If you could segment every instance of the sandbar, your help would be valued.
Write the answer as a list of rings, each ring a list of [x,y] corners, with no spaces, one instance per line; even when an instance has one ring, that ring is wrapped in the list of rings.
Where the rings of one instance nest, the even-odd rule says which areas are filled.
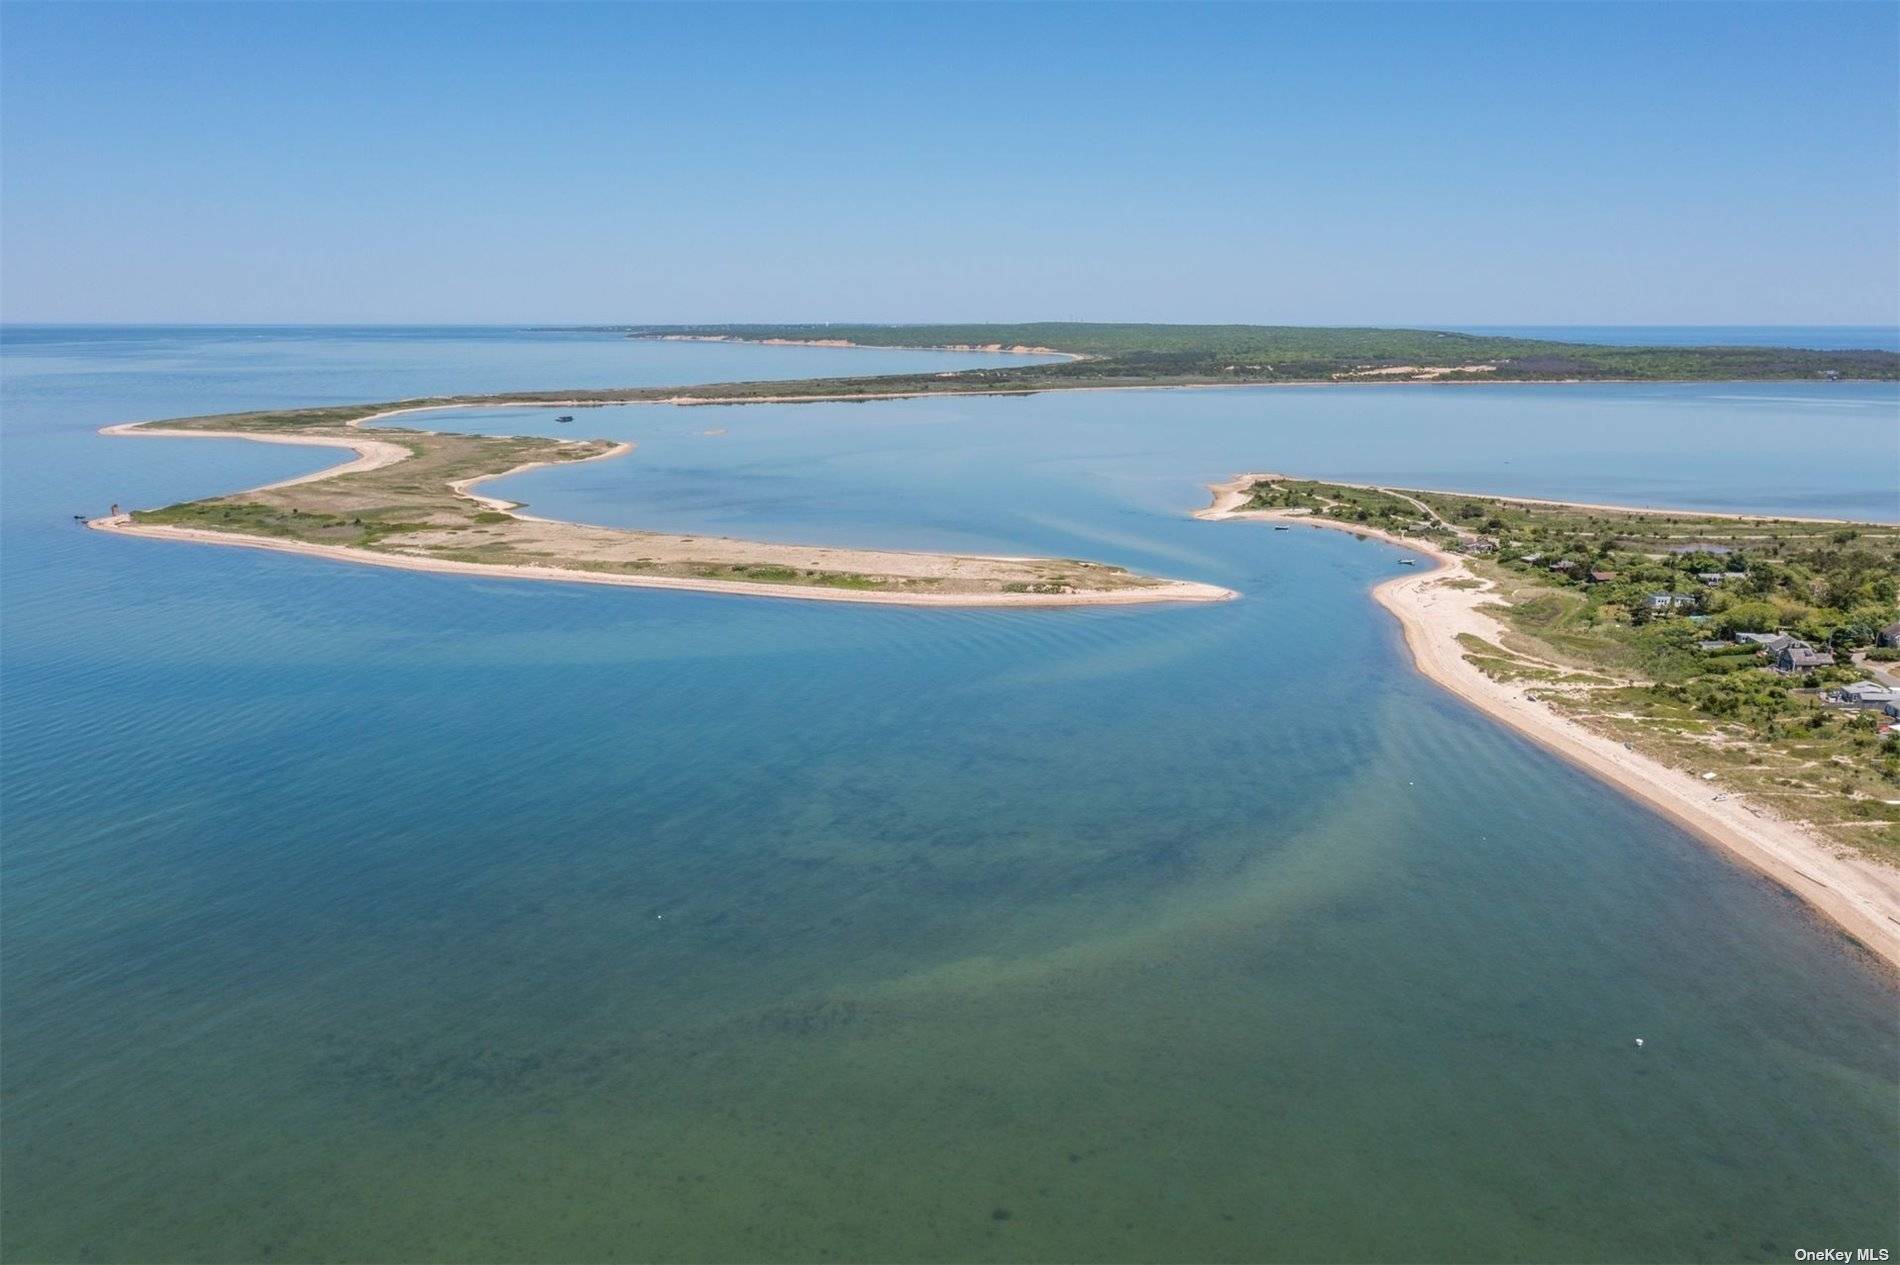
[[[141,515],[119,514],[90,519],[88,527],[123,535],[227,545],[416,571],[835,602],[944,607],[1049,607],[1221,601],[1236,595],[1217,585],[1133,575],[1121,568],[1073,559],[1023,558],[797,545],[597,527],[527,515],[517,503],[474,491],[482,483],[549,464],[615,458],[633,450],[631,444],[590,441],[507,439],[406,430],[379,437],[362,432],[364,423],[445,406],[425,405],[375,411],[335,426],[293,431],[165,428],[164,423],[107,426],[110,435],[228,438],[353,450],[354,460],[238,493]]]

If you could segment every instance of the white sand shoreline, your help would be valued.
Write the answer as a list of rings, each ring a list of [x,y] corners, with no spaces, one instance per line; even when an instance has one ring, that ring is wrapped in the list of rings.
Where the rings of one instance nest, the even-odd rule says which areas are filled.
[[[1061,607],[1223,601],[1239,596],[1230,589],[1200,582],[1164,579],[1152,584],[1064,593],[1019,592],[927,593],[592,571],[568,567],[468,562],[239,533],[140,523],[124,513],[87,519],[88,528],[120,535],[233,546],[412,571],[800,600],[922,607]],[[350,449],[358,454],[354,460],[245,491],[266,491],[376,469],[410,458],[410,450],[400,444],[364,435],[360,438],[225,431],[153,430],[138,422],[101,428],[100,434],[119,436],[229,438],[281,444]],[[449,483],[452,492],[484,507],[529,522],[556,522],[519,512],[519,503],[474,492],[474,486],[551,464],[534,462]],[[482,404],[420,405],[386,410],[342,424],[358,430],[367,423],[400,414],[449,408],[525,406],[508,401]],[[562,465],[613,458],[633,451],[634,444],[622,443],[600,453]]]
[[[1139,588],[1071,594],[995,593],[955,594],[891,593],[869,590],[828,589],[815,586],[598,573],[564,568],[458,562],[273,538],[168,526],[135,524],[124,515],[89,520],[87,526],[113,534],[234,546],[307,556],[352,564],[487,578],[590,584],[796,600],[945,608],[1102,606],[1231,600],[1236,594],[1216,586],[1180,581],[1167,588]]]
[[[1415,667],[1430,680],[1513,729],[1656,810],[1782,886],[1891,967],[1900,970],[1900,870],[1834,844],[1799,823],[1783,820],[1734,792],[1726,792],[1585,728],[1532,698],[1524,686],[1493,681],[1467,660],[1457,637],[1468,633],[1502,645],[1503,628],[1480,607],[1493,600],[1487,583],[1472,575],[1462,559],[1427,542],[1370,528],[1278,511],[1241,510],[1252,482],[1267,475],[1249,474],[1209,487],[1214,501],[1194,517],[1210,520],[1245,519],[1305,525],[1380,539],[1434,558],[1434,569],[1387,579],[1372,590],[1375,600],[1398,619]],[[1453,588],[1450,581],[1473,580],[1479,587]]]

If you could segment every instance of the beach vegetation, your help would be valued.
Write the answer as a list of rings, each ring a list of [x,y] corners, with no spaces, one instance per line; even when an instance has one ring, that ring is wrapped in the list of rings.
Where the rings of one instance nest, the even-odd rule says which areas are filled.
[[[428,561],[865,592],[967,594],[1104,592],[1161,583],[1116,567],[1067,559],[956,559],[842,550],[820,551],[825,559],[865,558],[865,567],[809,565],[812,549],[676,536],[525,519],[481,503],[465,490],[469,484],[530,465],[575,461],[606,455],[617,449],[610,441],[480,436],[391,428],[375,431],[377,441],[397,443],[407,458],[376,467],[341,471],[329,476],[133,513],[135,524],[276,539],[404,556]],[[158,424],[166,428],[280,435],[293,431],[326,441],[360,443],[365,436],[346,424],[379,410],[365,407],[238,415]]]
[[[939,347],[999,350],[1041,350],[1081,357],[1061,363],[931,374],[831,380],[825,394],[852,394],[863,388],[839,386],[849,381],[928,391],[1007,387],[1049,389],[1065,386],[1261,382],[1311,382],[1810,379],[1900,377],[1900,356],[1880,350],[1820,351],[1765,347],[1624,347],[1413,329],[1229,325],[1043,322],[1018,324],[624,326],[607,328],[641,338],[840,343],[879,347]]]
[[[1537,684],[1540,699],[1580,722],[1681,768],[1717,772],[1725,788],[1755,792],[1777,811],[1817,824],[1837,840],[1900,860],[1900,815],[1883,803],[1900,783],[1900,742],[1877,737],[1875,714],[1830,703],[1826,692],[1868,675],[1853,657],[1889,663],[1900,656],[1873,643],[1900,615],[1900,526],[1623,510],[1273,478],[1255,482],[1247,507],[1318,516],[1468,550],[1473,578],[1490,584],[1498,601],[1486,607],[1508,630],[1501,645],[1468,635],[1459,639],[1469,662],[1495,680]],[[1740,634],[1786,634],[1833,655],[1835,662],[1779,673],[1763,649]],[[1497,542],[1496,549],[1473,550],[1478,538]]]

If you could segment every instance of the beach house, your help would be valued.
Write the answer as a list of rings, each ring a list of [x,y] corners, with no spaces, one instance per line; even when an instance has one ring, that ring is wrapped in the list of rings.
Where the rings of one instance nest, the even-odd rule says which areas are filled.
[[[1747,632],[1739,632],[1734,635],[1737,643],[1752,643],[1772,658],[1778,656],[1782,650],[1796,643],[1796,638],[1784,632],[1765,633]]]
[[[1847,707],[1873,709],[1885,709],[1888,705],[1900,702],[1900,690],[1873,680],[1863,680],[1829,692],[1828,701]]]
[[[1786,673],[1803,672],[1816,668],[1835,665],[1835,657],[1830,653],[1817,650],[1803,642],[1793,641],[1790,645],[1783,647],[1776,657],[1775,666],[1778,671]]]

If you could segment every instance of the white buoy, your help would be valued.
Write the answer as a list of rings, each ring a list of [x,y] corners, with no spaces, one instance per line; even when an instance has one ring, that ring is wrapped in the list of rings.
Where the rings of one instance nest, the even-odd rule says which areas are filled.
[[[1635,1047],[1642,1048],[1644,1044],[1644,1039],[1639,1037],[1634,1040]]]

